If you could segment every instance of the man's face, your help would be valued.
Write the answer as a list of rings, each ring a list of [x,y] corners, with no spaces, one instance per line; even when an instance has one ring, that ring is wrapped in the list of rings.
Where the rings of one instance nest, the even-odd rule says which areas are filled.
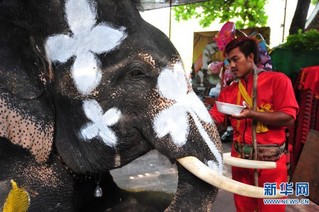
[[[238,78],[243,78],[253,71],[254,65],[253,55],[252,53],[247,56],[247,57],[240,51],[239,47],[238,47],[232,50],[227,54],[226,55],[230,65],[230,68],[233,74]]]

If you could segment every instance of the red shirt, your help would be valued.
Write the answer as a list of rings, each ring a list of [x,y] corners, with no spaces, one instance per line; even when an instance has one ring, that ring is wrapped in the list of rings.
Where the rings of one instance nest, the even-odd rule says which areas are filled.
[[[279,72],[261,72],[258,74],[257,91],[257,107],[260,108],[264,105],[268,105],[271,112],[272,111],[280,111],[292,116],[295,120],[298,109],[298,103],[297,103],[291,81],[287,76]],[[233,128],[233,140],[244,143],[252,144],[252,121],[250,118],[239,120],[234,119],[229,116],[230,122]],[[267,124],[268,132],[257,133],[256,137],[259,144],[281,144],[286,141],[285,131],[285,127],[271,126]],[[241,105],[244,100],[242,96],[238,103],[237,97],[239,89],[238,86],[238,82],[234,82],[229,86],[223,89],[218,97],[218,101]],[[216,124],[223,123],[226,117],[226,115],[219,112],[215,104],[209,111]],[[249,74],[247,80],[241,79],[242,82],[247,91],[247,93],[251,95],[253,82],[253,76]]]

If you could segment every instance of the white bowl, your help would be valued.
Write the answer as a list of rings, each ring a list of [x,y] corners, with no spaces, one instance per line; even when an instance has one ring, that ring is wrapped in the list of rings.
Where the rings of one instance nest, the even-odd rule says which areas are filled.
[[[241,114],[240,113],[245,107],[246,106],[232,104],[223,102],[215,101],[215,102],[217,106],[218,111],[225,114],[230,115],[234,114],[235,115]]]

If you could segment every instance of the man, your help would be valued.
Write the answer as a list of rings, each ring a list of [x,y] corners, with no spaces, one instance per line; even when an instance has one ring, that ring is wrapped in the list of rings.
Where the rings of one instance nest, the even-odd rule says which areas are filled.
[[[253,148],[253,120],[256,127],[256,138],[258,145],[258,160],[269,161],[275,161],[278,167],[274,169],[263,169],[257,170],[258,176],[258,186],[263,187],[265,183],[276,183],[278,189],[281,182],[287,182],[287,178],[286,155],[284,154],[286,137],[285,134],[285,128],[293,124],[298,110],[298,106],[290,79],[282,73],[257,70],[258,59],[258,45],[254,39],[247,37],[238,37],[225,46],[224,54],[229,62],[232,73],[236,76],[237,80],[227,87],[222,90],[217,101],[240,105],[244,102],[247,107],[239,114],[234,114],[230,116],[220,113],[215,104],[209,111],[215,122],[220,125],[228,117],[233,128],[233,143],[231,153],[232,157],[238,157],[248,159],[253,159],[254,155]],[[262,199],[256,199],[242,196],[234,194],[235,205],[238,212],[269,211],[285,211],[285,205],[265,205]],[[233,179],[248,184],[254,185],[254,170],[244,168],[232,167],[232,175]],[[257,91],[256,110],[252,110],[253,98],[252,98],[254,79],[258,82],[256,87]],[[254,72],[257,76],[254,78]]]

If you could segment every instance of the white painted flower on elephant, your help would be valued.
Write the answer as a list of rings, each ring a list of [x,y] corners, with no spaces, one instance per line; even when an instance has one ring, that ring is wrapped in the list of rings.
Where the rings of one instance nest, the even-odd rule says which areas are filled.
[[[219,152],[199,120],[207,123],[211,123],[213,122],[207,110],[204,105],[194,92],[188,92],[188,86],[183,67],[179,62],[173,68],[173,70],[166,68],[161,72],[158,78],[158,90],[161,96],[168,99],[176,101],[173,105],[159,113],[154,120],[154,129],[160,139],[161,138],[168,134],[170,134],[174,143],[179,147],[183,146],[187,140],[189,132],[189,127],[188,113],[192,117],[199,132],[207,144],[217,160],[217,163],[213,161],[208,161],[208,165],[212,168],[221,172],[222,172],[222,160],[221,153]]]
[[[91,5],[85,0],[67,0],[65,6],[67,22],[73,34],[72,36],[61,34],[55,35],[48,38],[45,45],[47,54],[51,61],[58,61],[65,64],[71,57],[75,56],[75,60],[72,69],[72,77],[79,92],[84,95],[89,95],[100,83],[102,75],[99,65],[99,61],[95,55],[109,52],[115,49],[127,36],[124,31],[124,27],[116,29],[105,23],[96,24],[96,12],[95,5]]]
[[[65,11],[67,22],[73,34],[70,36],[63,34],[54,35],[48,38],[45,44],[46,52],[49,59],[53,62],[57,61],[63,63],[67,62],[72,57],[76,57],[71,71],[73,80],[78,91],[83,95],[89,95],[100,83],[102,77],[102,73],[100,67],[100,62],[96,56],[96,54],[108,53],[120,45],[127,36],[124,27],[116,29],[105,23],[96,23],[97,12],[94,4],[90,3],[86,0],[67,0],[65,4]],[[120,111],[114,108],[110,109],[104,115],[101,107],[97,101],[93,100],[89,100],[83,102],[83,108],[86,116],[92,121],[82,128],[80,132],[82,139],[89,140],[95,137],[100,137],[107,146],[115,146],[117,141],[117,137],[110,127],[118,121],[121,115]]]
[[[92,122],[88,123],[86,126],[81,129],[81,135],[85,140],[89,140],[95,137],[98,137],[102,139],[105,144],[112,147],[116,146],[117,141],[117,137],[113,131],[110,127],[117,123],[121,116],[121,112],[118,109],[114,108],[109,109],[106,113],[103,114],[103,111],[101,107],[97,101],[93,100],[88,100],[83,102],[83,109],[85,113],[85,114]]]

